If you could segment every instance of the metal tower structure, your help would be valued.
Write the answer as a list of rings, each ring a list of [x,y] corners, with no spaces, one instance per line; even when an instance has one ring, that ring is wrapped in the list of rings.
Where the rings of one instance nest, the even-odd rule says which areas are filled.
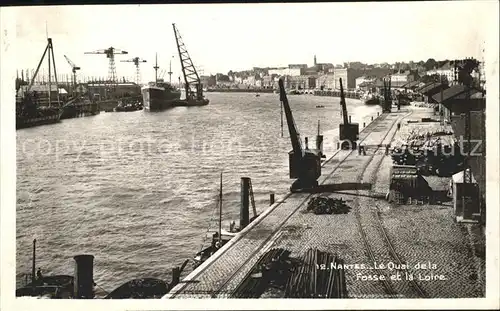
[[[111,47],[106,49],[98,50],[91,52],[86,52],[83,54],[104,54],[109,59],[108,78],[108,83],[110,84],[112,91],[114,91],[116,87],[117,82],[117,78],[115,60],[115,55],[120,54],[128,54],[128,52],[117,49],[113,47]]]
[[[185,85],[186,99],[190,99],[194,98],[201,99],[202,97],[202,87],[201,82],[199,76],[186,48],[181,36],[179,32],[174,23],[172,23],[175,36],[182,70],[184,78]],[[191,85],[194,85],[196,88],[196,93],[191,89]]]
[[[44,52],[35,72],[26,91],[26,95],[28,96],[34,83],[43,61],[48,51],[47,59],[48,63],[48,104],[50,108],[52,103],[51,100],[51,93],[52,89],[51,76],[51,69],[53,68],[54,72],[55,82],[57,92],[57,102],[59,106],[59,97],[58,84],[54,53],[52,39],[47,37],[48,42]]]
[[[136,82],[139,86],[141,81],[140,68],[140,63],[146,63],[147,61],[138,57],[133,58],[128,60],[123,60],[120,62],[133,62],[136,67]]]
[[[76,86],[77,82],[76,77],[76,72],[81,69],[81,67],[77,66],[65,55],[64,56],[65,58],[72,69],[72,95],[75,96],[76,92]]]

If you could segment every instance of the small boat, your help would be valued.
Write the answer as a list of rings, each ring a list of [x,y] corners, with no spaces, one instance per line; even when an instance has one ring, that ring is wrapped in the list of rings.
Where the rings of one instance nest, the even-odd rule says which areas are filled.
[[[31,278],[31,282],[28,283],[28,275],[26,275],[26,280],[24,285],[16,290],[16,297],[24,297],[29,296],[34,297],[57,298],[73,298],[74,282],[74,276],[62,275],[42,276],[40,268],[39,268],[37,273],[35,273],[36,261],[35,262],[36,248],[36,238],[33,242],[33,258]]]
[[[222,174],[221,172],[220,179],[219,198],[218,202],[219,212],[219,231],[212,234],[212,240],[211,245],[203,249],[196,254],[193,259],[195,267],[199,266],[215,253],[219,249],[227,243],[235,235],[222,229],[222,225],[221,221],[223,201],[222,182]]]
[[[325,108],[325,106],[321,105],[316,105],[316,108]]]
[[[260,97],[260,94],[258,93],[254,96],[259,97]]]
[[[209,258],[227,243],[234,237],[236,236],[240,229],[235,228],[235,223],[234,221],[231,223],[229,231],[222,229],[221,219],[222,211],[222,172],[221,174],[220,181],[219,202],[218,200],[219,214],[219,227],[217,232],[212,233],[211,237],[212,239],[211,244],[207,247],[198,252],[193,258],[195,268],[199,266]],[[258,217],[256,209],[255,202],[252,186],[250,182],[250,196],[251,202],[253,209],[253,217],[249,219],[249,224]]]
[[[143,109],[143,105],[139,102],[131,103],[132,102],[125,103],[124,101],[120,101],[119,103],[114,109],[115,112],[127,112],[141,110]]]

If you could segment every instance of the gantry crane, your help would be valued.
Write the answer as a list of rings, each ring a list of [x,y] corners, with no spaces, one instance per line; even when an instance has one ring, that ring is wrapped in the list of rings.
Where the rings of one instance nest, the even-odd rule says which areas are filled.
[[[106,49],[93,51],[94,52],[86,52],[83,54],[104,54],[109,59],[108,78],[110,84],[112,89],[114,90],[116,86],[117,82],[117,78],[115,62],[114,59],[115,55],[120,54],[128,54],[128,52],[117,49],[113,47],[111,47]]]
[[[77,82],[76,77],[76,72],[81,69],[81,67],[77,66],[65,55],[64,56],[65,58],[72,69],[72,95],[75,96],[76,92],[76,86]]]
[[[350,122],[347,110],[344,91],[341,77],[339,78],[340,86],[340,103],[342,110],[343,122],[339,126],[339,138],[341,142],[341,149],[356,149],[357,145],[357,141],[359,138],[359,124]]]
[[[305,141],[305,149],[303,146],[288,102],[282,78],[280,78],[278,83],[280,91],[280,100],[283,106],[288,126],[291,141],[293,150],[289,152],[289,166],[290,178],[295,180],[290,188],[291,192],[305,191],[312,190],[318,186],[317,180],[321,175],[321,154],[320,150],[308,148],[308,140],[306,136]]]
[[[133,62],[136,67],[136,82],[139,86],[140,84],[141,79],[140,72],[140,63],[146,63],[147,61],[138,57],[133,58],[128,60],[121,60],[121,62]]]

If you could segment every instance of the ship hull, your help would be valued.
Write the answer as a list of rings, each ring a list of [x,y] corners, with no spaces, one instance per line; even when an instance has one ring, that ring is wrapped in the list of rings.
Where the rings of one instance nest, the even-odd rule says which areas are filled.
[[[209,104],[209,100],[208,99],[196,100],[198,99],[185,100],[187,99],[181,100],[180,99],[173,102],[174,106],[184,107],[199,106],[204,106]]]
[[[141,91],[143,98],[144,109],[150,111],[160,111],[168,109],[174,107],[174,102],[180,99],[181,93],[178,91],[168,91],[163,88],[159,87],[153,87],[149,86],[147,87],[143,87]]]
[[[58,123],[60,120],[62,113],[59,109],[44,109],[37,115],[28,116],[24,116],[20,115],[16,116],[16,130],[21,129],[33,127],[43,125]]]

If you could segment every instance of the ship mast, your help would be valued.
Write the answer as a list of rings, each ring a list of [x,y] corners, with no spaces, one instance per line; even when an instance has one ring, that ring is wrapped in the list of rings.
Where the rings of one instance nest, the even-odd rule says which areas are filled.
[[[155,70],[155,85],[158,81],[158,71],[159,67],[157,61],[157,54],[156,52],[155,59],[155,66],[153,67]]]

